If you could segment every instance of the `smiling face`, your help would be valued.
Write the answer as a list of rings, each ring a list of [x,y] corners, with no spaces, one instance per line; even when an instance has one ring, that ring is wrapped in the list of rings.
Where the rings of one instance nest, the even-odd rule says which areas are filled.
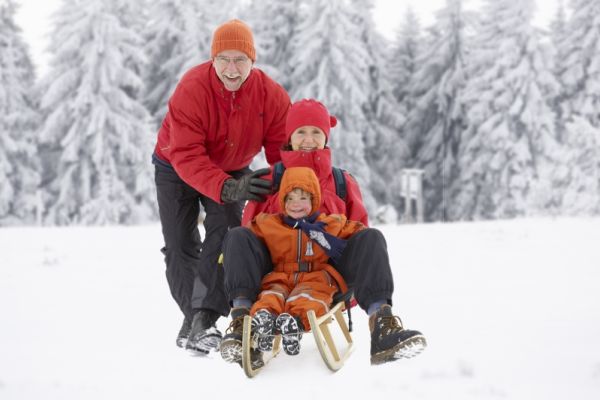
[[[326,135],[320,128],[313,126],[301,126],[294,131],[290,137],[290,144],[293,151],[313,151],[319,149],[324,149],[326,142]]]
[[[252,68],[253,62],[245,53],[237,50],[227,50],[219,53],[213,59],[213,65],[219,78],[223,83],[226,89],[233,92],[237,91],[248,77]]]
[[[312,195],[302,189],[296,188],[287,194],[285,200],[285,212],[288,216],[292,218],[297,219],[310,215],[312,207]]]

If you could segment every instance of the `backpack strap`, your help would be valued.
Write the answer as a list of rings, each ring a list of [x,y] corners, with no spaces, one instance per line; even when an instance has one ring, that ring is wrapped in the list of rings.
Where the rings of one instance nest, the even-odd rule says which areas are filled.
[[[272,180],[272,184],[273,192],[275,193],[279,191],[279,189],[282,177],[285,171],[285,167],[282,162],[276,162],[273,167]]]
[[[347,187],[346,178],[344,174],[344,170],[340,168],[333,166],[332,171],[334,178],[335,183],[336,193],[342,200],[346,201],[347,193]],[[282,162],[278,162],[273,165],[272,182],[272,187],[274,192],[278,192],[279,190],[282,177],[285,171],[285,167]]]
[[[336,188],[336,193],[342,200],[346,201],[347,191],[346,178],[344,174],[344,170],[334,166],[332,168],[332,172],[334,177]]]

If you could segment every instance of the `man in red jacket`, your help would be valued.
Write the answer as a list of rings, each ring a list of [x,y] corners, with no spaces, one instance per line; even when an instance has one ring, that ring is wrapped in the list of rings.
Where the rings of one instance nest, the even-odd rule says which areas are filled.
[[[270,170],[264,169],[253,172],[248,167],[256,154],[264,147],[268,163],[272,164],[280,160],[279,150],[285,139],[285,123],[290,100],[285,90],[262,71],[253,67],[256,59],[252,31],[240,20],[231,20],[218,27],[214,32],[211,50],[211,60],[195,67],[185,73],[169,101],[168,111],[162,123],[153,155],[159,210],[165,244],[162,251],[165,256],[166,274],[171,293],[184,315],[184,320],[177,339],[177,345],[204,354],[218,348],[222,335],[216,328],[216,319],[229,314],[229,305],[223,289],[223,271],[217,264],[224,236],[229,229],[240,225],[242,209],[246,200],[261,201],[271,190],[270,181],[259,178]],[[206,212],[204,224],[206,234],[203,242],[198,229],[199,201]]]

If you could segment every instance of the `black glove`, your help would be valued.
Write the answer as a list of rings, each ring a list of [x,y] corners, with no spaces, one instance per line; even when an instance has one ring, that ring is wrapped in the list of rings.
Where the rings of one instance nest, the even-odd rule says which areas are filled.
[[[259,178],[258,177],[270,173],[270,168],[264,168],[243,176],[239,179],[228,179],[224,182],[221,193],[221,200],[225,203],[232,203],[246,200],[265,201],[264,195],[271,193],[271,182],[267,180]]]

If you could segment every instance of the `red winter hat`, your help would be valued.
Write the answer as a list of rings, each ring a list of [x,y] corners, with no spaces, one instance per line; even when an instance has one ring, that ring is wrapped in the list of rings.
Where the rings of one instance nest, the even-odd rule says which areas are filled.
[[[305,126],[314,126],[320,128],[325,134],[327,142],[329,137],[330,128],[337,126],[337,121],[336,117],[330,115],[326,107],[319,101],[312,99],[303,99],[293,104],[289,110],[287,115],[286,126],[286,143],[288,143],[293,132],[300,127]]]

